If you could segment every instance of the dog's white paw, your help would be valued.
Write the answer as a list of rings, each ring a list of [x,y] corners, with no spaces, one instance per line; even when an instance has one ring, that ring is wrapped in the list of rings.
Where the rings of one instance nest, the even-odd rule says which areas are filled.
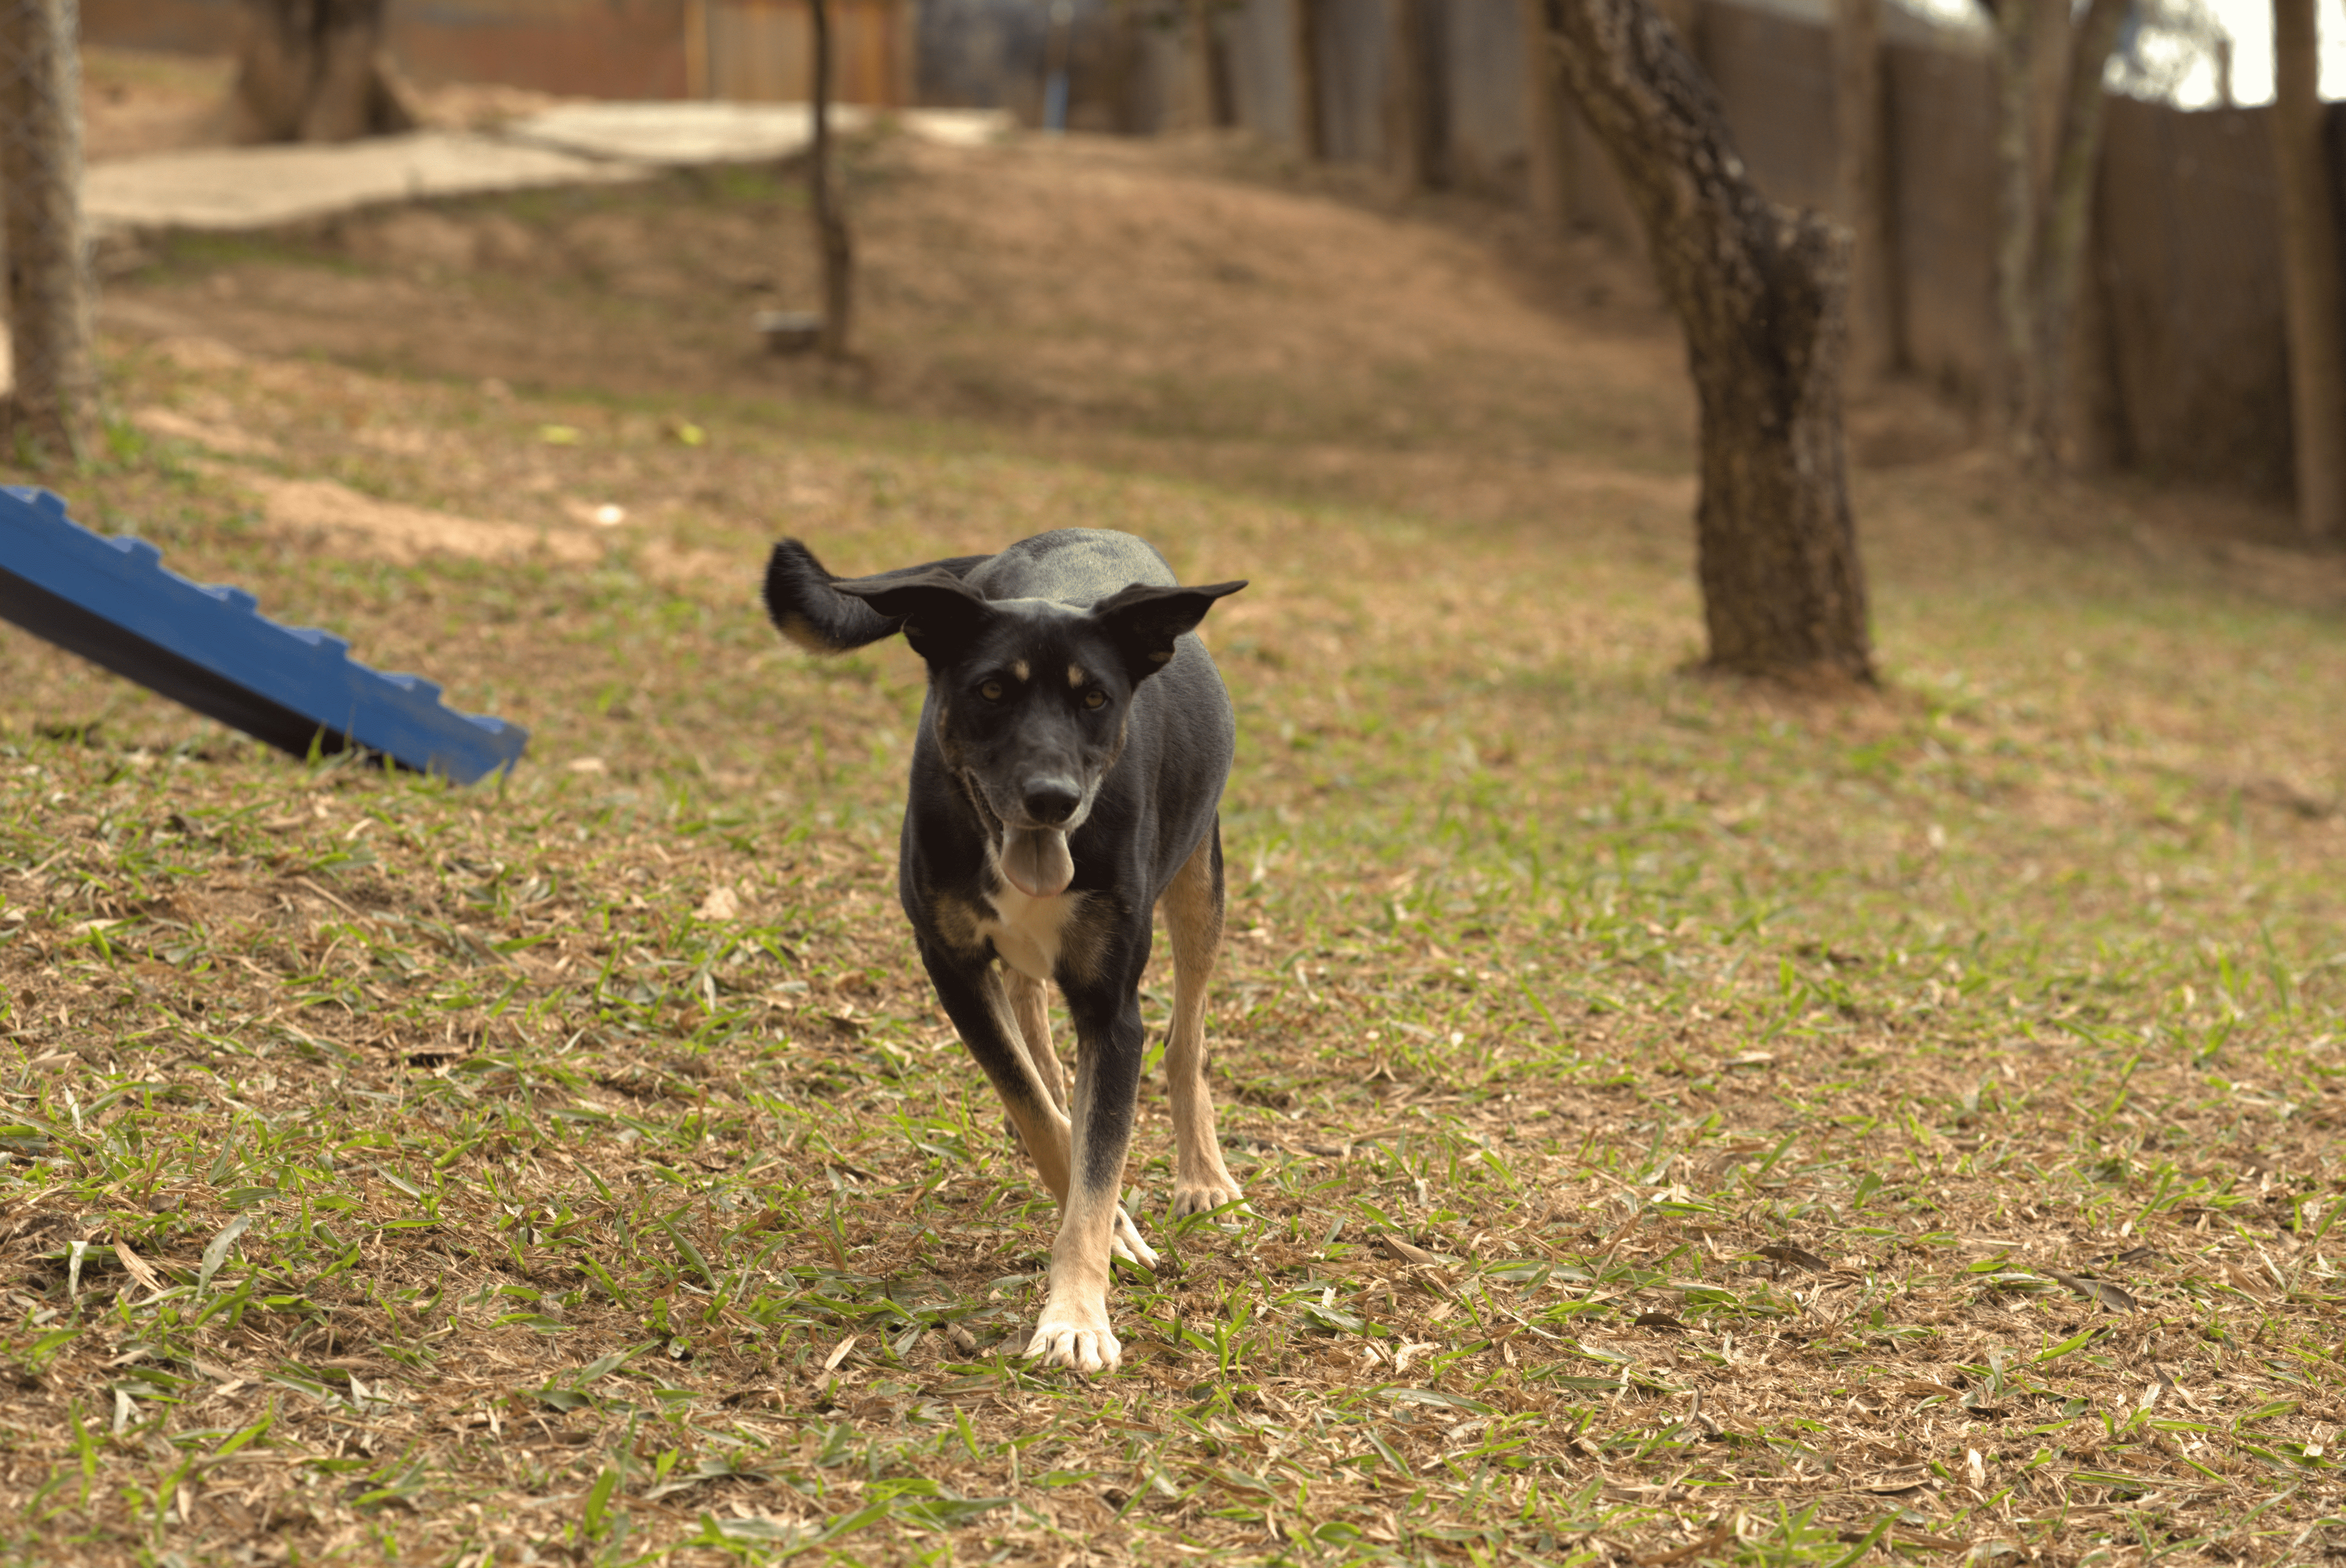
[[[1121,1344],[1108,1327],[1104,1312],[1070,1312],[1048,1306],[1030,1338],[1025,1356],[1047,1366],[1065,1366],[1086,1375],[1116,1369],[1120,1364]]]
[[[1158,1255],[1142,1237],[1135,1223],[1119,1204],[1111,1237],[1111,1251],[1116,1256],[1153,1270],[1158,1261]]]
[[[1244,1193],[1226,1173],[1215,1173],[1212,1176],[1200,1180],[1177,1179],[1173,1197],[1173,1214],[1177,1218],[1209,1212],[1229,1204],[1244,1202]]]

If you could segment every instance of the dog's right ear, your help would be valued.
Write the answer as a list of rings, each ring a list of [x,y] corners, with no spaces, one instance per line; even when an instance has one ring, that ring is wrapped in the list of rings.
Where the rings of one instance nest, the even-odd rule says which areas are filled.
[[[901,628],[913,649],[932,664],[949,663],[973,642],[989,613],[987,602],[951,572],[940,570],[896,581],[836,582],[833,592],[862,600],[864,606]]]

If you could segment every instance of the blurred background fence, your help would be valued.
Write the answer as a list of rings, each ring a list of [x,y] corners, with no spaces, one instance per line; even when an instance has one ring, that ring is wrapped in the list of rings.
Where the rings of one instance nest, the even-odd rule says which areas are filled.
[[[2084,463],[2284,496],[2293,475],[2274,165],[2266,108],[2190,110],[2114,96],[2096,188],[2093,245],[2068,419]],[[1896,363],[1979,411],[2003,374],[1994,314],[1994,80],[1984,41],[1885,7],[1884,82],[1892,317]],[[1832,210],[1837,148],[1831,29],[1821,20],[1755,4],[1697,0],[1678,9],[1758,183],[1775,200]],[[1514,0],[1428,0],[1442,20],[1425,67],[1437,77],[1434,172],[1442,184],[1522,200],[1530,161],[1523,51]],[[1325,144],[1331,157],[1377,163],[1385,158],[1383,0],[1318,0]],[[1219,46],[1231,53],[1232,121],[1289,144],[1295,135],[1286,0],[1244,0],[1221,16]],[[1569,221],[1638,243],[1629,209],[1595,139],[1576,123],[1569,130]],[[2331,105],[2332,149],[2346,126]]]

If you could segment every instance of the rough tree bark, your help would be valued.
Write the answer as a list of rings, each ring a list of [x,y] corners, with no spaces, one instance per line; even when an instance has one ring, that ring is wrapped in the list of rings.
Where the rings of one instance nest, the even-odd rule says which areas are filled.
[[[2273,0],[2276,66],[2276,98],[2271,122],[2280,196],[2297,501],[2301,530],[2310,542],[2346,541],[2346,340],[2341,340],[2340,242],[2318,80],[2319,60],[2314,0]]]
[[[2094,178],[2101,148],[2105,73],[2132,0],[2094,0],[2074,23],[2068,0],[1994,0],[1999,78],[1997,147],[2000,234],[1997,255],[1997,299],[2005,361],[2004,427],[2013,453],[2030,465],[2057,464],[2065,455],[2070,340],[2084,269]]]
[[[1850,371],[1860,380],[1876,380],[1894,368],[1898,355],[1891,280],[1879,0],[1840,0],[1833,39],[1835,80],[1836,197],[1838,212],[1852,236],[1849,314]]]
[[[5,240],[15,388],[4,411],[9,432],[71,462],[86,452],[94,412],[96,375],[92,347],[92,288],[79,199],[82,163],[76,6],[72,0],[16,0],[0,10],[0,193],[5,203]]]
[[[1824,673],[1870,683],[1873,677],[1864,583],[1846,493],[1841,402],[1848,241],[1845,233],[1814,214],[1779,208],[1760,196],[1731,143],[1716,91],[1649,0],[1543,0],[1551,41],[1583,113],[1618,168],[1645,231],[1657,278],[1685,333],[1700,412],[1701,490],[1698,511],[1698,565],[1712,667],[1774,677]]]
[[[1307,160],[1318,162],[1327,156],[1322,118],[1322,92],[1319,65],[1320,36],[1319,0],[1290,0],[1290,42],[1293,63],[1295,131],[1299,153]]]
[[[831,44],[829,0],[811,0],[812,50],[811,95],[812,127],[809,178],[810,206],[816,234],[823,296],[823,311],[819,350],[827,359],[839,360],[849,358],[852,313],[852,249],[850,232],[834,188],[831,106]]]
[[[242,142],[335,142],[413,129],[419,121],[414,107],[382,44],[386,0],[247,0],[245,37],[232,103],[233,137]]]

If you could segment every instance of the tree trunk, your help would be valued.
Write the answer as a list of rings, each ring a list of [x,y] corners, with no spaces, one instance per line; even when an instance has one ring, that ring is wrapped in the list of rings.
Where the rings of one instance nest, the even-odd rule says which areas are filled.
[[[382,45],[386,0],[246,0],[246,33],[232,103],[234,139],[243,142],[343,141],[410,130],[419,122],[414,105]]]
[[[1643,225],[1658,280],[1684,331],[1701,413],[1701,493],[1698,514],[1698,556],[1712,668],[1784,677],[1820,671],[1868,683],[1873,678],[1864,583],[1846,493],[1841,411],[1849,241],[1841,231],[1812,214],[1779,208],[1760,196],[1731,143],[1716,92],[1649,0],[1543,0],[1547,26],[1581,109],[1615,161]]]
[[[82,160],[75,0],[18,0],[0,13],[0,56],[11,67],[0,73],[0,196],[5,196],[8,307],[15,386],[6,410],[9,429],[70,462],[87,451],[96,389],[92,341],[92,292],[79,200]]]
[[[1518,0],[1525,61],[1525,96],[1527,138],[1527,203],[1533,214],[1550,229],[1560,232],[1569,228],[1574,217],[1575,170],[1568,104],[1560,69],[1548,37],[1541,0]]]
[[[1219,82],[1215,56],[1211,0],[1187,0],[1188,123],[1194,129],[1213,129],[1221,124]]]
[[[1302,158],[1314,163],[1325,159],[1326,152],[1319,55],[1320,43],[1319,0],[1289,0],[1294,92],[1295,130],[1298,149]]]
[[[2029,290],[2034,271],[2036,202],[2034,136],[2035,0],[2002,0],[1996,9],[1997,111],[1995,150],[1998,230],[1994,274],[2003,373],[2003,426],[2014,452],[2026,464],[2042,456],[2035,447],[2035,337]]]
[[[1891,280],[1879,0],[1840,0],[1833,40],[1835,70],[1836,199],[1839,215],[1851,232],[1849,369],[1861,381],[1877,380],[1894,368],[1899,356]]]
[[[2065,457],[2071,337],[2089,236],[2091,203],[2102,138],[2104,75],[2131,0],[2094,0],[2073,28],[2068,0],[2000,0],[1996,16],[1999,67],[1997,150],[2000,235],[1997,254],[1997,300],[2004,361],[2004,427],[2013,453],[2027,465],[2057,465]]]
[[[2103,78],[2131,0],[2093,0],[2071,38],[2050,172],[2038,219],[2035,263],[2035,401],[2029,412],[2035,426],[2033,446],[2058,462],[2069,455],[2069,376],[2077,300],[2085,272],[2096,174],[2099,167],[2106,95]]]
[[[2280,195],[2297,498],[2301,531],[2310,543],[2346,541],[2346,341],[2342,341],[2339,237],[2330,160],[2324,137],[2325,112],[2318,94],[2318,44],[2313,0],[2274,0],[2276,99],[2271,119]]]
[[[1404,192],[1425,189],[1432,181],[1430,94],[1424,46],[1426,28],[1425,0],[1387,0],[1386,67],[1383,101],[1388,169]]]
[[[829,0],[811,0],[812,39],[811,85],[812,144],[810,156],[810,206],[817,236],[824,306],[819,349],[827,359],[842,360],[849,356],[852,310],[852,250],[851,236],[834,188],[831,121],[831,50]]]

